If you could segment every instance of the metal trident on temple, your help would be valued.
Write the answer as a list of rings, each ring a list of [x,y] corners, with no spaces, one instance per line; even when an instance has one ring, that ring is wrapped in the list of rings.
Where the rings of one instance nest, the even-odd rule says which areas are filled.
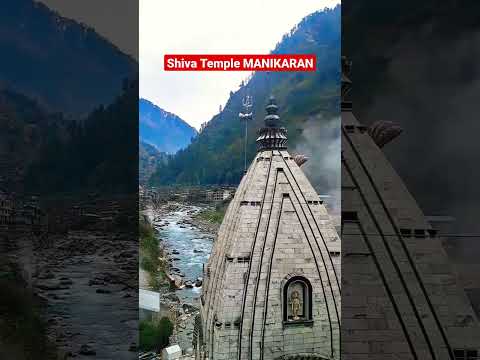
[[[247,149],[248,127],[248,121],[252,119],[253,115],[251,111],[251,109],[253,105],[253,101],[251,96],[247,95],[243,98],[242,102],[243,108],[244,106],[244,111],[239,113],[239,115],[240,121],[244,121],[245,123],[245,129],[244,150],[244,171],[246,174],[247,168]]]

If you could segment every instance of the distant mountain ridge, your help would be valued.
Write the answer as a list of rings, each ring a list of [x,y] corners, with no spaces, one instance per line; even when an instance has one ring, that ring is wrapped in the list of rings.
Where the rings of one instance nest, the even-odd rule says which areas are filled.
[[[197,130],[191,126],[178,116],[164,110],[148,100],[141,98],[139,101],[139,134],[141,142],[154,146],[161,152],[172,154],[176,153],[177,151],[186,147],[191,143],[192,138],[197,135]]]
[[[246,84],[242,84],[237,91],[232,91],[223,111],[216,115],[207,123],[203,125],[200,133],[186,149],[180,151],[152,175],[150,183],[154,185],[169,185],[173,184],[202,185],[235,184],[239,182],[243,174],[244,125],[239,121],[238,113],[242,111],[242,98],[248,94],[252,96],[254,103],[253,110],[254,118],[249,125],[249,134],[247,150],[248,161],[254,158],[256,151],[256,132],[264,123],[265,105],[270,94],[274,94],[277,100],[282,123],[288,130],[288,146],[291,151],[299,144],[305,141],[305,134],[311,134],[313,129],[319,130],[318,124],[340,116],[340,67],[341,9],[339,5],[332,9],[324,9],[307,16],[278,43],[272,53],[282,54],[295,53],[317,54],[318,71],[311,73],[272,73],[256,72]]]
[[[0,60],[0,87],[13,90],[34,100],[51,112],[61,112],[70,117],[84,116],[101,104],[111,104],[121,92],[124,79],[134,80],[138,75],[138,63],[132,58],[124,53],[90,28],[73,20],[64,18],[41,3],[30,0],[3,0],[0,15],[0,46],[2,53]]]

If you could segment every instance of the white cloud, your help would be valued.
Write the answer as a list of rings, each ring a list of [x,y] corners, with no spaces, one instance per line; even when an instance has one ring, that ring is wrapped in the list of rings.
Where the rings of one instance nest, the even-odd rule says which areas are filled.
[[[208,121],[226,101],[231,90],[235,90],[248,73],[244,72],[163,72],[163,55],[167,53],[269,53],[284,34],[288,32],[306,15],[326,7],[333,7],[340,1],[336,0],[297,0],[293,1],[259,0],[228,1],[222,0],[172,0],[168,1],[152,0],[140,0],[140,96],[150,100],[166,110],[175,113],[194,126],[198,128],[202,122]]]

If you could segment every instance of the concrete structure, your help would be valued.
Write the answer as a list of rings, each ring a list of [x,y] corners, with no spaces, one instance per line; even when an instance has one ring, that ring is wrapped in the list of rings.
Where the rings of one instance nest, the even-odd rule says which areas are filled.
[[[139,311],[140,309],[139,316],[140,320],[159,320],[161,307],[160,302],[160,293],[143,289],[139,289]]]
[[[340,241],[328,214],[319,197],[293,158],[286,149],[286,130],[280,127],[275,102],[272,97],[266,108],[265,127],[260,130],[257,141],[258,153],[243,178],[227,211],[205,271],[201,299],[201,314],[196,320],[194,345],[197,359],[228,360],[239,359],[340,359]]]
[[[182,351],[179,345],[174,345],[163,349],[162,352],[162,360],[176,360],[181,358],[182,356]]]
[[[216,202],[220,202],[228,199],[233,195],[234,191],[235,190],[224,188],[219,188],[217,189],[211,190],[207,190],[205,193],[205,197],[207,201]]]
[[[442,245],[442,240],[431,226],[402,181],[380,149],[400,133],[401,129],[390,123],[377,123],[368,128],[357,121],[352,112],[352,104],[345,99],[352,84],[348,76],[350,64],[343,58],[342,95],[342,228],[342,359],[418,359],[422,360],[441,359],[477,359],[480,348],[480,329],[478,320],[465,293],[459,283]]]

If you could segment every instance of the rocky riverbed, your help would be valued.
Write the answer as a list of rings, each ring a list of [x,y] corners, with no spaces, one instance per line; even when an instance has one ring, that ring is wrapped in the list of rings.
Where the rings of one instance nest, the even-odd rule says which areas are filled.
[[[137,355],[138,333],[138,296],[136,279],[138,243],[134,236],[127,236],[110,232],[90,231],[70,231],[64,235],[56,235],[49,239],[51,245],[46,247],[34,247],[30,235],[19,241],[19,250],[12,255],[20,265],[32,289],[48,306],[45,314],[49,336],[58,349],[60,359],[111,359],[113,354],[118,359],[135,359]]]
[[[161,304],[166,308],[175,307],[178,325],[177,339],[180,346],[185,350],[192,346],[193,326],[194,319],[198,312],[198,306],[202,283],[203,267],[208,260],[218,226],[207,222],[195,216],[205,207],[176,203],[169,203],[154,209],[150,208],[144,211],[157,231],[160,243],[164,250],[169,264],[167,272],[175,279],[180,288],[174,289],[166,287],[160,290]],[[141,272],[141,277],[146,275]]]

